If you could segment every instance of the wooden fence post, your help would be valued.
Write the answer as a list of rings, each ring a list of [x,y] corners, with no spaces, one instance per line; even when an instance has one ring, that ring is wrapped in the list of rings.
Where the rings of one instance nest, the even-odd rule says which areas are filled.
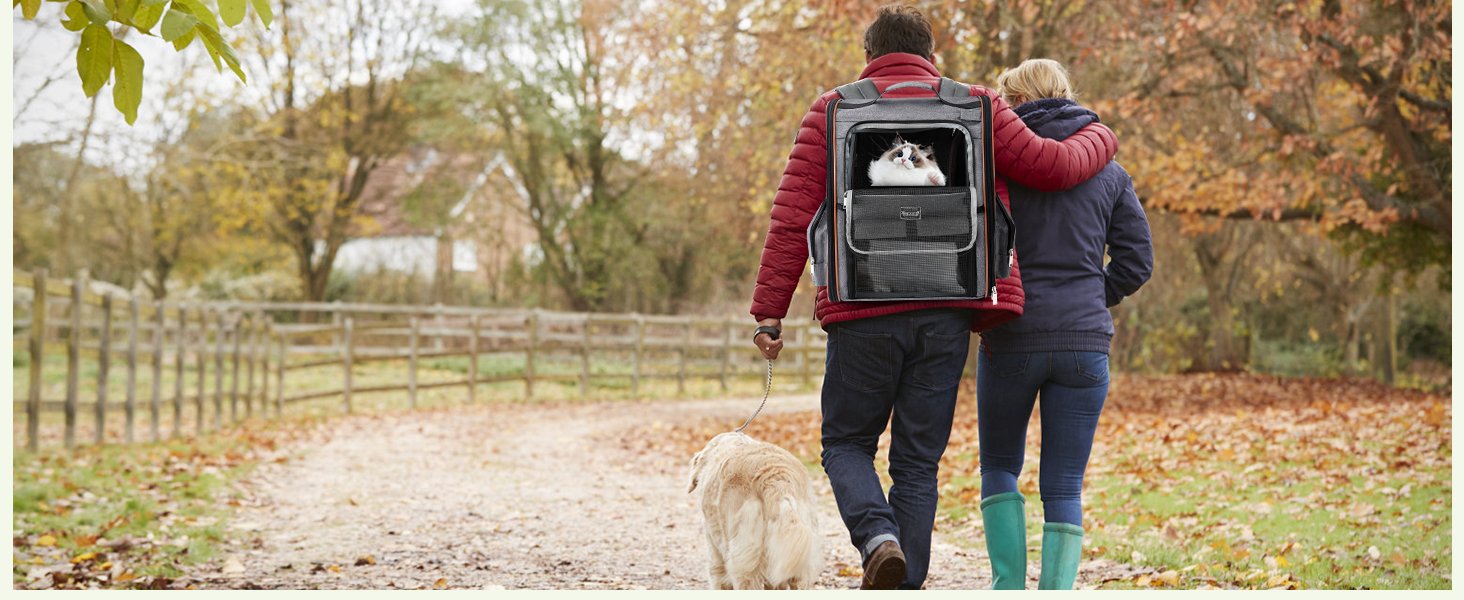
[[[105,293],[102,297],[102,310],[103,318],[100,333],[100,346],[97,387],[97,400],[95,408],[96,425],[95,442],[99,446],[105,442],[105,424],[109,366],[111,361],[110,349],[112,307],[112,296]]]
[[[259,400],[259,418],[264,419],[269,419],[269,365],[274,358],[269,353],[269,341],[274,340],[274,321],[261,314],[261,326],[259,326],[259,335],[255,339],[256,350],[259,354],[259,391],[255,391],[255,400]]]
[[[536,363],[536,352],[538,344],[539,315],[537,310],[533,310],[526,319],[527,335],[527,344],[525,355],[524,377],[525,381],[525,399],[532,399],[534,392],[534,384]]]
[[[685,384],[689,347],[692,337],[694,321],[688,320],[684,323],[683,342],[678,351],[679,356],[678,363],[677,386],[678,394],[684,396],[685,392]]]
[[[279,332],[278,339],[279,354],[277,362],[277,374],[275,403],[276,417],[280,417],[282,413],[285,384],[285,369],[287,361],[287,335],[283,332]]]
[[[241,343],[243,336],[243,328],[246,317],[243,313],[235,314],[232,324],[230,335],[232,343],[232,348],[230,360],[231,367],[229,405],[231,422],[235,423],[239,422],[238,405],[240,368],[241,364]]]
[[[645,321],[643,315],[635,314],[635,328],[636,336],[632,359],[632,377],[631,386],[633,399],[640,399],[641,360],[644,347],[645,335]]]
[[[469,403],[475,403],[478,374],[479,317],[475,314],[470,317],[469,361],[468,370],[468,397]]]
[[[725,393],[728,389],[728,376],[731,363],[733,338],[733,324],[730,320],[723,322],[722,327],[723,348],[720,375],[720,386]]]
[[[175,359],[175,375],[173,399],[173,424],[171,437],[176,438],[181,436],[183,415],[182,415],[184,396],[185,365],[187,354],[187,309],[181,302],[177,307],[177,325]]]
[[[224,419],[223,397],[224,361],[227,311],[220,309],[215,321],[214,368],[214,392],[215,428],[222,426]]]
[[[82,320],[84,296],[87,285],[87,272],[83,268],[73,280],[71,303],[70,328],[68,339],[68,369],[66,383],[66,392],[64,408],[65,418],[64,440],[66,448],[73,448],[75,444],[75,435],[79,387],[80,355]]]
[[[420,322],[417,316],[413,315],[410,319],[409,362],[408,385],[410,409],[417,409],[418,350]]]
[[[259,371],[259,388],[255,396],[255,400],[260,410],[260,417],[267,417],[268,411],[268,389],[269,367],[271,360],[269,344],[270,337],[274,327],[272,319],[265,312],[257,312],[259,327],[255,339],[256,359]]]
[[[41,400],[45,336],[48,306],[46,300],[46,283],[48,274],[46,269],[37,269],[33,276],[33,299],[29,345],[29,374],[27,404],[27,449],[33,452],[38,451],[39,420],[41,409]]]
[[[343,321],[343,328],[341,332],[343,351],[344,386],[343,391],[343,410],[348,414],[352,412],[351,398],[353,383],[352,377],[354,344],[353,335],[353,318],[345,317]]]
[[[150,430],[153,442],[161,439],[160,424],[161,383],[164,339],[164,310],[162,300],[153,302],[154,317],[152,377],[150,393]]]
[[[127,355],[127,376],[125,406],[125,438],[127,443],[132,443],[135,438],[137,363],[139,328],[140,330],[140,305],[138,297],[134,296],[129,299],[129,329]]]
[[[435,352],[441,352],[444,348],[443,338],[441,332],[445,328],[444,319],[443,306],[441,302],[437,302],[433,304],[434,334],[434,344],[433,348]]]
[[[798,340],[800,348],[799,352],[801,377],[804,386],[811,385],[812,380],[811,373],[811,366],[812,362],[810,354],[813,350],[813,335],[812,328],[816,326],[816,322],[810,322],[798,328]]]
[[[246,367],[245,390],[243,396],[246,418],[253,417],[253,402],[255,391],[255,368],[258,340],[259,322],[256,314],[250,314],[244,332],[247,343],[244,354],[244,360]]]
[[[583,330],[580,348],[581,365],[579,381],[579,395],[582,400],[587,398],[590,373],[590,362],[592,327],[592,320],[590,315],[586,313],[583,320]]]
[[[197,412],[196,417],[196,435],[202,435],[206,427],[206,418],[205,403],[207,375],[206,368],[208,341],[207,308],[201,305],[197,308],[199,339],[196,361],[196,388],[195,407]]]
[[[261,312],[255,312],[256,327],[254,332],[251,357],[257,371],[251,371],[251,402],[258,405],[261,417],[267,417],[267,404],[263,399],[266,395],[266,383],[255,381],[257,374],[267,374],[268,364],[268,346],[267,329],[269,325],[267,317]]]

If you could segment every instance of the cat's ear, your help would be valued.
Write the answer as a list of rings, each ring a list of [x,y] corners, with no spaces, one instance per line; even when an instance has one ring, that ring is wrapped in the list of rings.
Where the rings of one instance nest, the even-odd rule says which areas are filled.
[[[895,146],[903,145],[905,142],[900,134],[897,134],[894,139],[893,144]]]
[[[921,152],[928,157],[934,157],[934,149],[932,145],[924,145],[920,147]]]

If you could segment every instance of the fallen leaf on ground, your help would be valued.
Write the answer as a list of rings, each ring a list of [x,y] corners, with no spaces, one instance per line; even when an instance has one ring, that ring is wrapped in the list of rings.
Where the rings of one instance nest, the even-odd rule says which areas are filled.
[[[1150,585],[1156,587],[1174,587],[1179,585],[1180,577],[1179,572],[1172,570],[1167,570],[1153,577]]]

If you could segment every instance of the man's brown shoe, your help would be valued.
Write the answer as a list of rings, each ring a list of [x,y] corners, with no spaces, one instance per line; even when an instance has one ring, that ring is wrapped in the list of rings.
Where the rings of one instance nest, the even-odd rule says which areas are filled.
[[[864,567],[864,572],[860,587],[861,590],[890,590],[897,589],[904,579],[906,572],[906,562],[902,551],[895,541],[885,541],[872,552]]]

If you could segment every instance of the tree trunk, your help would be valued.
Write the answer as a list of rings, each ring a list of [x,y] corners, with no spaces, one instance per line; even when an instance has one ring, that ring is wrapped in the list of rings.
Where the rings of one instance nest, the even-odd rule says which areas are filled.
[[[454,239],[450,232],[441,232],[436,239],[436,253],[435,270],[433,280],[433,303],[452,304],[452,293],[454,270],[453,260],[454,256]]]
[[[76,156],[62,192],[58,233],[59,257],[58,272],[69,274],[79,267],[73,241],[76,227],[76,197],[78,192],[75,188],[84,163],[84,155],[89,146],[99,100],[102,96],[98,94],[93,96]]]
[[[1235,320],[1230,287],[1227,283],[1230,278],[1226,268],[1228,240],[1217,239],[1212,236],[1201,236],[1195,240],[1195,251],[1207,293],[1207,304],[1209,315],[1209,350],[1197,363],[1196,370],[1211,371],[1229,371],[1242,369],[1248,363],[1248,355],[1245,346],[1235,333]],[[1231,264],[1231,269],[1239,268]]]
[[[1343,349],[1343,358],[1344,368],[1350,373],[1356,373],[1358,369],[1358,362],[1360,358],[1359,350],[1361,330],[1356,322],[1348,322],[1347,333]]]
[[[1376,355],[1378,359],[1376,365],[1378,376],[1387,384],[1392,385],[1396,382],[1397,370],[1397,349],[1396,296],[1390,288],[1381,307],[1380,331],[1378,336],[1375,340],[1377,347]]]

